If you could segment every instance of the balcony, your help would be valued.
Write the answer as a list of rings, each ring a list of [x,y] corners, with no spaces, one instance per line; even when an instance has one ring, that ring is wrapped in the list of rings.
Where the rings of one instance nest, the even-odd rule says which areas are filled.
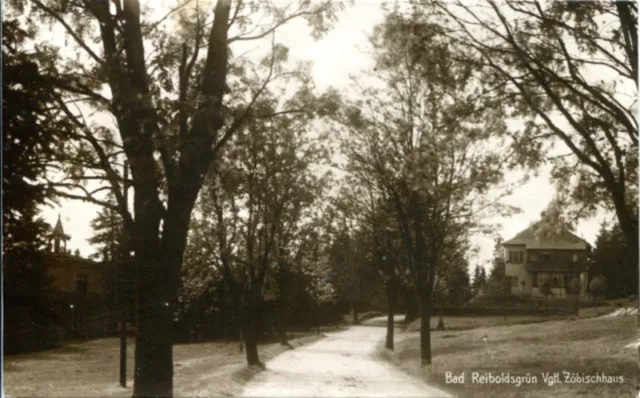
[[[587,267],[587,263],[574,263],[570,262],[566,263],[542,262],[527,262],[526,267],[527,271],[532,272],[573,272],[577,273],[580,272],[586,272]]]

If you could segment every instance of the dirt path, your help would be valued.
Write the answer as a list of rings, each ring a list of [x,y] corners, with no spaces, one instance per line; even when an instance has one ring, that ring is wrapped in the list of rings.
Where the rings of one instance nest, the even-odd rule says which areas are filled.
[[[266,364],[267,370],[256,376],[244,389],[242,397],[422,397],[450,397],[450,395],[406,374],[374,356],[375,350],[384,337],[385,329],[381,327],[361,326],[334,333],[328,333],[326,338],[314,343],[283,353]]]

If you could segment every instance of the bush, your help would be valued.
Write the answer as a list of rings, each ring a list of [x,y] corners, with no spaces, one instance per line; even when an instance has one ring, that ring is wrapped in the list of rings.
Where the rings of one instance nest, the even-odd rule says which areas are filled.
[[[597,275],[599,276],[594,277],[589,284],[589,288],[591,292],[594,296],[601,296],[605,294],[607,287],[607,282],[606,278],[602,275]]]
[[[4,316],[5,320],[4,335],[4,354],[19,354],[54,348],[59,345],[64,338],[64,333],[62,328],[51,318],[44,316],[24,305],[7,306],[5,302],[5,309]]]

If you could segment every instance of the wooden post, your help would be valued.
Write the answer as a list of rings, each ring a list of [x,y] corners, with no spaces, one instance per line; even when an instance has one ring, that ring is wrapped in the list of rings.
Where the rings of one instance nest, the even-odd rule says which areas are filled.
[[[126,320],[120,320],[120,384],[122,387],[126,387],[126,363],[127,359],[126,342]]]
[[[126,387],[126,375],[127,351],[126,328],[128,313],[128,299],[120,299],[121,303],[117,308],[121,312],[119,340],[120,350],[120,384],[122,387]],[[117,261],[117,267],[119,267],[121,263],[126,264],[129,257],[128,239],[121,239],[121,248],[122,252],[119,261]],[[126,206],[128,206],[128,165],[125,160],[123,167],[123,176],[124,180],[123,185],[123,194]],[[119,276],[123,273],[118,273],[119,277],[116,281],[116,285],[120,284],[122,279],[128,282],[128,278],[123,278]],[[128,283],[126,283],[124,291],[126,292]]]

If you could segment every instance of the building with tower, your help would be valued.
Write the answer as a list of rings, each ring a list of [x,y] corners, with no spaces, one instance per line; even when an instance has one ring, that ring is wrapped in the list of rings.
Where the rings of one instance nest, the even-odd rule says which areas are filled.
[[[46,265],[48,275],[52,278],[52,284],[56,292],[55,301],[59,307],[58,312],[66,329],[74,334],[87,335],[99,335],[105,333],[112,321],[109,317],[109,298],[113,279],[111,267],[106,263],[94,261],[81,256],[77,249],[72,253],[68,246],[71,236],[65,233],[60,215],[52,232],[49,237]]]

